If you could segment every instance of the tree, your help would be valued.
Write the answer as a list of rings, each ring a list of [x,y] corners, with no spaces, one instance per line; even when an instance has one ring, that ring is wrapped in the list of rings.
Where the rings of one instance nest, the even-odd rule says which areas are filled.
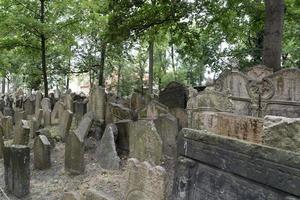
[[[271,68],[275,71],[277,71],[281,69],[282,46],[283,30],[284,15],[284,11],[285,7],[284,0],[265,0],[265,23],[263,53],[263,63],[267,66]]]

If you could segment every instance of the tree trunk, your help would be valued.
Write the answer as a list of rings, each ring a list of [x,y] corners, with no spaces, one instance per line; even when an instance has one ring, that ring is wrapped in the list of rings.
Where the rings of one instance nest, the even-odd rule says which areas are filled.
[[[122,68],[121,64],[118,65],[117,80],[117,96],[120,96],[120,86],[121,72],[121,68]]]
[[[2,93],[5,94],[5,84],[6,86],[5,75],[2,79]]]
[[[44,85],[44,89],[45,97],[48,97],[48,86],[47,73],[46,56],[46,38],[44,33],[43,32],[40,36],[41,44],[41,53],[42,67],[43,79]],[[41,4],[40,11],[40,20],[42,24],[45,22],[45,0],[40,0]]]
[[[149,52],[149,78],[148,82],[149,81],[148,85],[149,89],[149,94],[153,94],[153,89],[154,73],[154,68],[153,70],[154,66],[154,40],[150,40],[149,43],[148,54]]]
[[[106,51],[106,47],[107,47],[106,43],[103,43],[102,47],[101,48],[101,56],[99,72],[99,86],[105,87],[104,71],[105,65]]]
[[[171,53],[172,67],[174,75],[175,82],[177,79],[176,70],[174,56],[174,44],[172,44],[171,47]]]
[[[268,67],[273,68],[274,71],[277,71],[281,69],[281,59],[282,45],[283,27],[284,11],[285,7],[284,0],[265,0],[265,24],[263,50],[263,63]]]

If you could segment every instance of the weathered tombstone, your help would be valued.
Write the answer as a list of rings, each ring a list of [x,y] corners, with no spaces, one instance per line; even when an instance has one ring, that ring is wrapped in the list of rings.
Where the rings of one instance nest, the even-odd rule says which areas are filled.
[[[6,190],[14,195],[19,198],[22,198],[29,194],[30,188],[30,148],[26,146],[18,145],[14,145],[10,146],[4,147],[4,158],[5,178],[5,182]]]
[[[73,113],[69,110],[65,110],[62,117],[59,128],[60,129],[60,133],[63,140],[65,141],[69,133],[70,128],[72,123],[73,115]]]
[[[164,168],[160,166],[153,166],[147,162],[141,162],[136,159],[129,159],[128,164],[128,173],[129,171],[128,183],[125,200],[166,200],[166,176],[167,178],[166,172]]]
[[[59,101],[58,100],[55,104],[53,109],[51,113],[51,121],[52,125],[60,124],[59,123],[65,110],[65,107],[63,102]]]
[[[26,114],[26,116],[35,114],[35,96],[33,95],[31,95],[25,99],[24,104],[24,110]]]
[[[4,99],[0,98],[0,111],[3,113],[5,105],[5,103]]]
[[[43,112],[43,123],[44,127],[50,126],[51,124],[51,103],[49,98],[43,98],[41,102],[41,104]]]
[[[34,116],[30,122],[30,134],[31,138],[34,138],[35,136],[35,132],[40,128],[42,119],[43,117],[43,111],[44,110],[40,109],[36,116]]]
[[[13,144],[20,145],[28,145],[30,136],[30,129],[28,121],[24,120],[23,120],[18,124],[16,125],[15,130],[13,142]]]
[[[65,192],[63,195],[63,196],[62,200],[82,200],[82,198],[80,194],[76,192]]]
[[[74,111],[75,115],[74,113],[75,116],[74,117],[75,123],[77,126],[84,115],[87,111],[87,101],[79,102],[81,101],[75,101],[74,104]]]
[[[49,141],[45,135],[40,135],[35,138],[34,143],[33,151],[34,155],[34,165],[36,169],[40,169],[40,170],[49,168],[51,165],[51,145]]]
[[[202,130],[183,129],[179,135],[178,142],[178,162],[177,160],[172,196],[172,200],[230,200],[250,200],[255,199],[286,200],[299,199],[300,195],[300,178],[298,175],[299,170],[300,154],[288,151],[247,142],[227,137],[221,136]]]
[[[73,99],[71,95],[72,94],[69,94],[67,93],[64,98],[64,102],[65,108],[66,110],[70,110],[70,111],[74,112]]]
[[[42,94],[40,91],[37,91],[35,97],[36,95],[35,100],[35,114],[37,114],[41,108]]]
[[[110,124],[106,126],[106,128],[99,145],[96,150],[96,158],[99,162],[101,167],[104,169],[113,170],[115,170],[119,169],[120,165],[120,159],[117,153],[116,148],[115,141],[117,137],[118,133],[117,127],[113,124]]]
[[[168,114],[169,112],[169,111],[168,107],[155,100],[151,100],[146,106],[146,107],[138,112],[138,117],[139,119],[144,118],[153,119],[157,118],[160,114]]]
[[[94,118],[93,113],[87,113],[83,118],[79,125],[79,127],[74,131],[69,134],[66,141],[65,150],[65,170],[70,173],[76,175],[81,174],[83,173],[85,169],[84,156],[84,140],[86,137],[92,125]]]
[[[152,162],[156,164],[161,164],[162,154],[162,145],[163,147],[162,141],[156,129],[153,121],[144,120],[140,120],[140,121],[130,123],[129,140],[129,156],[132,158],[136,158],[141,161],[147,161]]]
[[[176,108],[181,108],[185,109],[187,104],[188,98],[188,91],[187,87],[180,83],[173,81],[168,84],[165,89],[160,92],[159,97],[159,102],[160,102],[165,105],[168,106],[169,109]]]
[[[163,153],[166,155],[170,157],[175,158],[177,153],[176,148],[176,140],[178,133],[178,123],[177,119],[173,116],[169,114],[168,115],[164,115],[160,116],[155,120],[154,121],[156,129],[162,140],[163,144]]]
[[[1,124],[3,128],[4,136],[7,139],[11,139],[13,136],[13,120],[11,116],[5,116],[1,118]]]
[[[14,120],[15,124],[19,123],[21,120],[25,120],[26,119],[26,115],[25,111],[16,109],[14,115]]]
[[[88,111],[91,112],[89,111],[95,112],[95,114],[96,120],[101,122],[105,120],[105,110],[106,98],[105,89],[100,87],[96,85],[92,87],[90,91],[89,101],[87,106]]]

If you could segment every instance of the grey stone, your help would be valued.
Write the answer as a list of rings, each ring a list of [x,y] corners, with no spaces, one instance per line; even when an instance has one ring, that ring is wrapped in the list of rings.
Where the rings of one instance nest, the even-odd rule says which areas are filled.
[[[3,128],[4,133],[4,137],[7,139],[11,139],[13,136],[13,120],[11,116],[5,116],[1,118],[1,124]]]
[[[51,164],[51,145],[49,141],[45,135],[40,135],[35,138],[34,143],[33,151],[34,155],[34,165],[36,169],[40,169],[41,170],[45,169],[50,168]]]
[[[115,198],[113,198],[109,195],[105,193],[102,191],[97,191],[92,189],[88,189],[85,194],[86,198],[86,200],[115,200]]]
[[[153,121],[147,120],[141,120],[139,121],[130,123],[129,140],[129,156],[132,158],[136,158],[141,161],[147,161],[152,162],[156,164],[160,164],[162,159],[162,154],[163,154],[162,150],[163,146],[162,141],[156,129]]]
[[[4,158],[5,178],[5,182],[6,190],[14,195],[19,198],[22,198],[29,194],[30,188],[30,148],[26,146],[18,145],[13,145],[8,147],[4,147]]]
[[[300,153],[300,118],[291,118],[272,116],[266,116],[264,119],[263,134],[262,139],[262,143],[268,146],[270,146],[278,148],[296,152]]]
[[[172,82],[171,82],[166,86],[164,90],[162,90],[159,94],[159,102],[160,102],[165,105],[168,106],[169,109],[176,108],[181,108],[185,109],[187,104],[189,93],[187,87],[180,83],[174,81]]]
[[[30,128],[26,120],[22,120],[20,123],[15,126],[15,130],[14,135],[13,144],[20,145],[28,145],[30,136]]]
[[[108,124],[110,125],[107,125],[103,136],[96,150],[96,158],[100,164],[100,166],[104,169],[115,170],[119,169],[120,165],[120,159],[117,153],[116,148],[115,141],[117,137],[118,133],[117,127],[113,124]]]
[[[147,162],[140,162],[136,159],[129,159],[128,166],[127,170],[129,175],[127,188],[125,200],[166,200],[166,172],[164,168],[160,166],[153,166]]]
[[[63,114],[60,124],[59,128],[61,136],[65,141],[68,136],[69,132],[72,122],[73,118],[73,113],[69,110],[65,110],[65,112]]]
[[[105,112],[106,98],[105,89],[97,85],[95,85],[91,88],[90,92],[89,101],[87,106],[87,108],[90,113],[91,111],[95,113],[95,119],[98,121],[104,121],[105,119]]]
[[[245,199],[247,200],[256,199],[262,200],[267,199],[276,200],[292,198],[299,199],[300,195],[299,187],[300,183],[299,173],[300,155],[295,153],[265,146],[234,139],[213,134],[208,132],[189,129],[183,129],[180,134],[178,145],[179,159],[178,159],[174,182],[173,195],[173,200],[183,200],[187,199],[192,200],[213,200],[217,199],[224,200],[230,199],[234,200]]]
[[[176,140],[178,133],[178,124],[177,119],[173,116],[169,114],[170,115],[165,115],[159,116],[155,121],[154,119],[155,126],[162,140],[163,144],[163,153],[168,156],[174,158],[177,156],[177,144]]]
[[[82,200],[81,195],[79,193],[75,192],[65,192],[63,195],[63,196],[62,200]]]
[[[4,132],[2,126],[0,126],[0,159],[4,158],[3,157],[3,153],[4,143]]]

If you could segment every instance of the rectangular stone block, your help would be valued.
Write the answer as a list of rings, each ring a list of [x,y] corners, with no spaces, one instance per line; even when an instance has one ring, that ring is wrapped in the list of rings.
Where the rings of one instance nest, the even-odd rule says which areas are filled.
[[[29,194],[30,188],[30,148],[26,146],[20,145],[11,145],[13,146],[4,147],[4,158],[5,178],[5,182],[6,190],[14,195],[19,198],[22,198]]]
[[[173,191],[173,199],[178,200],[213,200],[217,199],[224,200],[229,199],[236,200],[243,199],[247,200],[256,199],[266,199],[271,200],[288,199],[288,197],[292,199],[300,199],[300,155],[295,153],[265,146],[246,142],[201,131],[189,129],[183,129],[180,135],[178,146],[179,155],[181,156],[178,160]]]

